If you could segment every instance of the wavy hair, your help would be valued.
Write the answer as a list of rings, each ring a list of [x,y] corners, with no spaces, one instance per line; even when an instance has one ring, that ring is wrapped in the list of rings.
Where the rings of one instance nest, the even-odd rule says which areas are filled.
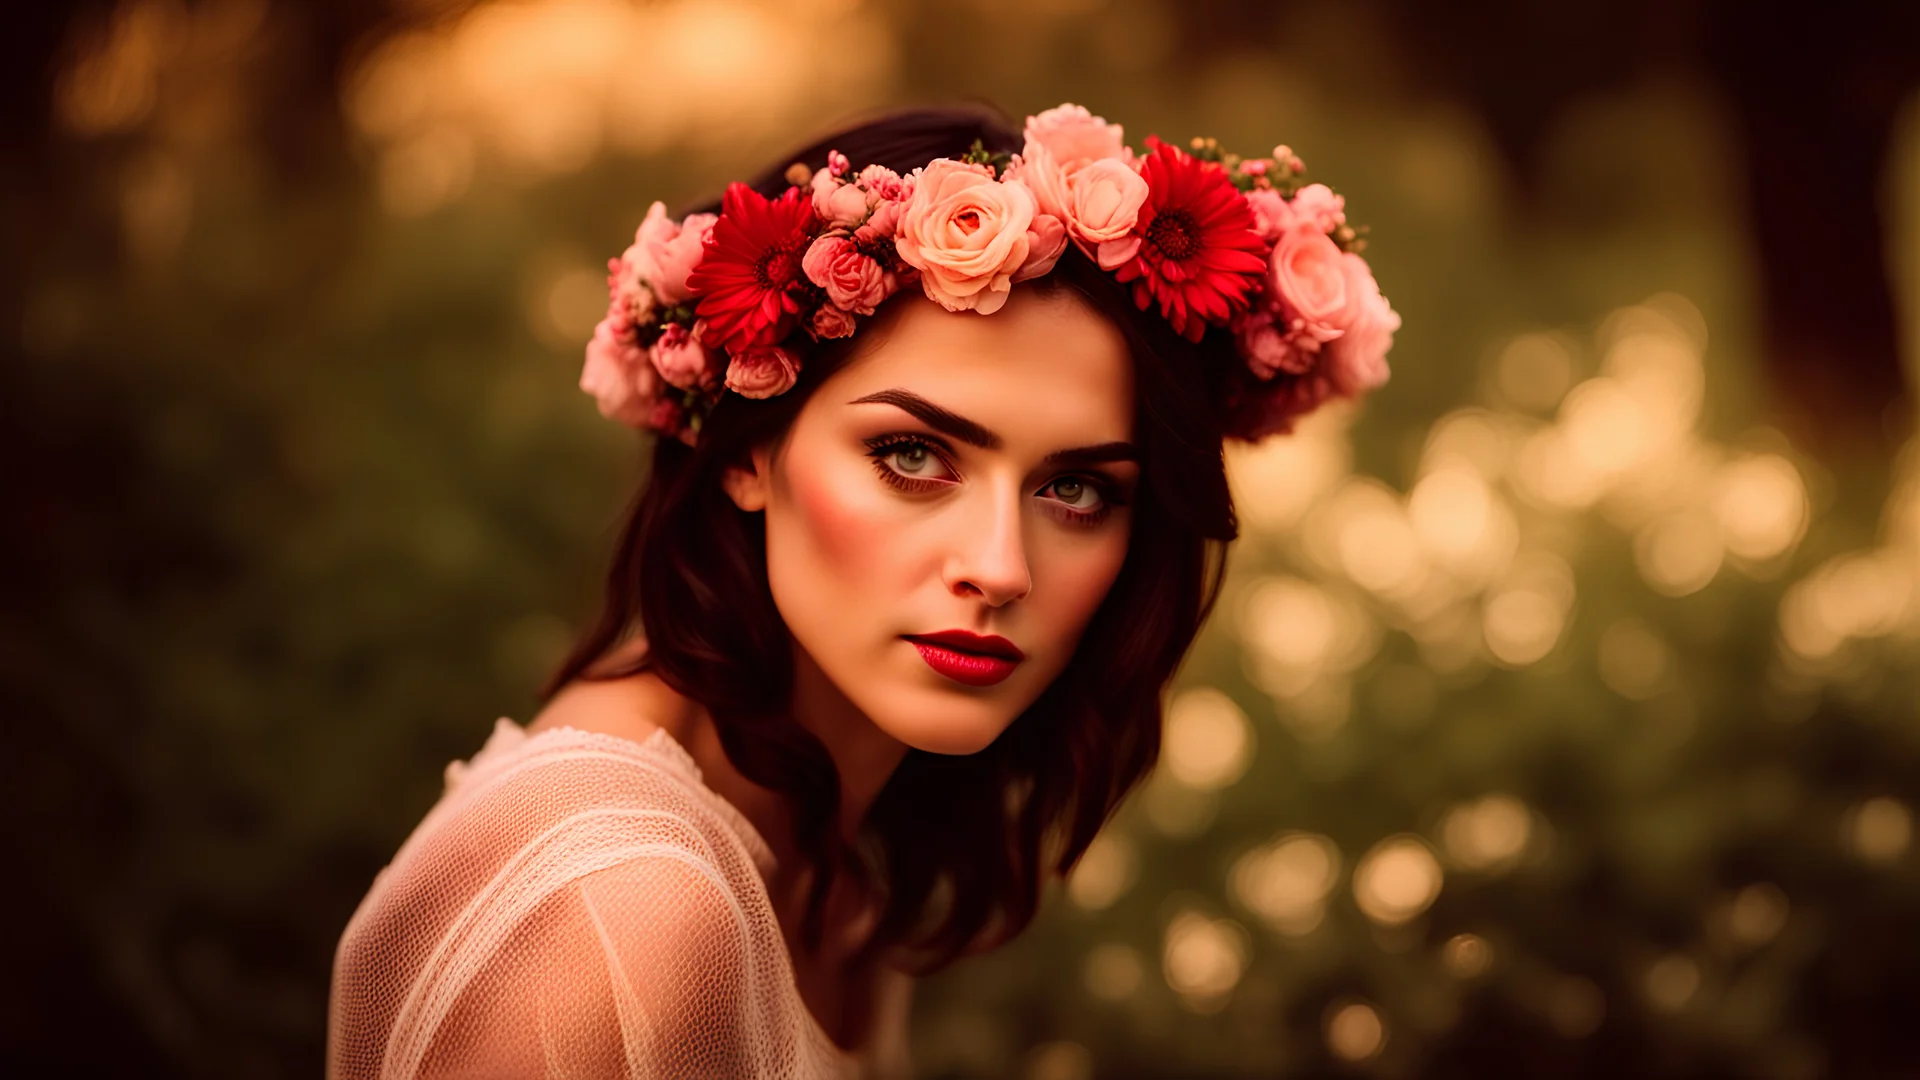
[[[890,952],[900,966],[923,975],[1012,939],[1032,922],[1047,876],[1069,872],[1122,800],[1155,765],[1161,748],[1162,695],[1218,597],[1236,522],[1223,466],[1219,390],[1233,363],[1232,341],[1215,329],[1198,345],[1178,337],[1158,314],[1137,311],[1124,287],[1071,247],[1051,273],[1019,287],[1072,291],[1122,330],[1134,365],[1140,474],[1125,563],[1063,672],[993,743],[976,754],[955,756],[910,750],[877,797],[852,845],[836,830],[839,777],[824,745],[789,716],[793,682],[791,638],[769,592],[763,514],[740,511],[719,483],[723,470],[783,436],[814,390],[849,359],[849,339],[801,344],[803,372],[787,393],[756,401],[728,392],[714,408],[693,448],[667,438],[652,441],[650,474],[620,530],[600,611],[542,691],[548,699],[574,679],[620,678],[649,670],[709,711],[728,759],[747,779],[782,795],[794,819],[796,841],[817,871],[803,917],[800,939],[810,952],[819,948],[825,899],[838,872],[847,872],[882,899],[880,919],[853,962]],[[874,162],[904,173],[937,157],[959,157],[978,140],[990,152],[1018,151],[1021,135],[998,116],[975,109],[915,109],[892,113],[838,132],[774,164],[751,185],[769,197],[783,191],[791,161],[824,168],[828,149],[839,149],[857,168]],[[645,655],[620,665],[609,654],[637,632],[646,639]]]

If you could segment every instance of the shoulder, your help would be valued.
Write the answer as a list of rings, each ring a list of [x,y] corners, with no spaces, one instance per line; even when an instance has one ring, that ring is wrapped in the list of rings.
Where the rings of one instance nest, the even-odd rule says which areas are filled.
[[[695,860],[668,857],[636,860],[580,877],[513,926],[465,936],[492,940],[495,948],[428,971],[408,1003],[423,1002],[433,1015],[402,1016],[392,1029],[401,1049],[402,1075],[425,1078],[485,1075],[595,1075],[621,1075],[623,1067],[643,1066],[638,1075],[683,1074],[691,1047],[703,1047],[719,1060],[698,1060],[695,1074],[723,1074],[729,1061],[765,1038],[755,1027],[750,1005],[765,988],[754,985],[772,942],[757,938],[726,879]]]
[[[564,686],[525,727],[529,735],[552,729],[568,728],[614,736],[641,743],[656,730],[666,726],[670,735],[679,736],[679,711],[667,697],[673,692],[649,672],[613,679],[578,679]]]

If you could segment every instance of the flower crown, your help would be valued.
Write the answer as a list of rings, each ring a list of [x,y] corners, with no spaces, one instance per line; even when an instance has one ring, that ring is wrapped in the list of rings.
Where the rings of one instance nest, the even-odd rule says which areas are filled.
[[[738,181],[728,186],[719,215],[699,213],[676,222],[654,201],[628,250],[609,262],[609,310],[594,331],[580,383],[606,416],[694,444],[704,418],[726,389],[754,399],[779,395],[795,385],[802,359],[788,344],[802,333],[815,340],[847,337],[895,291],[915,284],[946,309],[990,314],[1004,305],[1012,284],[1048,273],[1070,243],[1129,288],[1139,310],[1155,307],[1179,335],[1198,343],[1212,327],[1233,333],[1241,362],[1225,384],[1226,434],[1249,441],[1290,430],[1294,420],[1333,396],[1356,397],[1387,380],[1386,354],[1401,320],[1380,294],[1340,198],[1324,185],[1303,183],[1304,164],[1283,144],[1264,159],[1225,154],[1212,139],[1194,139],[1190,153],[1149,135],[1145,155],[1125,146],[1121,127],[1067,103],[1026,119],[1020,155],[990,154],[978,143],[962,158],[939,158],[905,176],[877,164],[857,170],[836,150],[817,172],[798,162],[788,170],[789,189],[771,200]]]

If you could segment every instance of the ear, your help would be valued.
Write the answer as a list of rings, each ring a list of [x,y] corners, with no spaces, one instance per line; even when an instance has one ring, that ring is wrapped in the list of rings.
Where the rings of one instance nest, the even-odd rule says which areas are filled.
[[[770,461],[766,450],[756,448],[750,454],[745,465],[729,465],[722,472],[722,486],[740,510],[748,512],[762,511],[766,508],[770,483]]]

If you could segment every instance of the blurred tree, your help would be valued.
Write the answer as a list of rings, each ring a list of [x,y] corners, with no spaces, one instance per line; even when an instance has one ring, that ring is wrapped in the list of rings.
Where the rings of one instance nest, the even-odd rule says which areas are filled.
[[[1805,8],[1714,0],[1592,0],[1582,3],[1494,0],[1437,5],[1416,0],[1379,0],[1379,15],[1366,24],[1391,34],[1390,51],[1406,68],[1404,89],[1417,94],[1433,88],[1462,100],[1488,124],[1525,196],[1532,195],[1541,145],[1569,106],[1656,73],[1704,76],[1723,98],[1736,120],[1748,221],[1754,241],[1771,405],[1798,441],[1820,450],[1881,457],[1904,436],[1912,403],[1900,356],[1897,318],[1890,288],[1880,185],[1897,111],[1920,83],[1920,5],[1893,0],[1842,0],[1811,18]],[[1227,45],[1270,14],[1271,0],[1235,0],[1187,23],[1188,50],[1200,56]],[[1311,10],[1322,0],[1291,0],[1284,6]]]

